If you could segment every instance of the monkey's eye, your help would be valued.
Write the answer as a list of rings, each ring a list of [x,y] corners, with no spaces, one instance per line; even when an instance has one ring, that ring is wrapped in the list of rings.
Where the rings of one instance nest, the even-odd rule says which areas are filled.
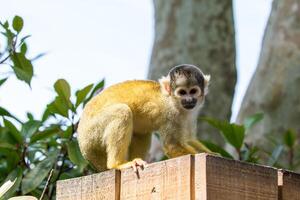
[[[182,89],[178,91],[179,95],[182,96],[187,94],[188,93],[184,90]]]
[[[194,88],[190,90],[190,94],[192,94],[192,95],[197,93],[197,89]]]

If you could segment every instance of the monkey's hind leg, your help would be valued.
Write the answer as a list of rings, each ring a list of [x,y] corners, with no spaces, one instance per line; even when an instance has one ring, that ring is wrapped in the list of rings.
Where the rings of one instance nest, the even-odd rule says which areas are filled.
[[[151,141],[152,135],[151,133],[144,134],[134,133],[132,137],[131,143],[129,149],[129,160],[132,160],[137,158],[146,159],[148,155],[149,150],[151,145]]]
[[[128,168],[132,167],[137,172],[137,166],[141,166],[141,167],[145,166],[146,162],[138,158],[128,162],[129,155],[129,146],[131,142],[133,133],[133,118],[131,109],[125,104],[115,104],[104,109],[101,113],[106,119],[107,124],[104,130],[103,139],[104,137],[104,142],[106,147],[107,159],[107,168],[109,169],[114,168],[119,169]]]
[[[100,114],[105,118],[106,124],[104,129],[103,138],[104,144],[106,148],[107,158],[107,169],[116,168],[124,163],[126,163],[128,158],[128,151],[132,136],[133,126],[133,118],[131,109],[125,104],[115,104],[105,108]]]

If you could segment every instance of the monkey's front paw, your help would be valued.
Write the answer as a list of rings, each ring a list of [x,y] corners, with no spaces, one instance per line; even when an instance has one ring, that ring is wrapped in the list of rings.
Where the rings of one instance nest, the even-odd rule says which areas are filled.
[[[135,158],[132,162],[131,160],[132,164],[131,162],[131,167],[133,168],[134,172],[137,172],[138,168],[137,170],[137,167],[141,167],[142,171],[145,167],[146,169],[147,163],[147,162],[139,158]]]
[[[123,164],[117,167],[118,169],[133,168],[134,172],[137,173],[138,171],[138,167],[141,167],[142,171],[145,167],[146,169],[147,164],[148,163],[140,158],[136,158],[131,161]]]

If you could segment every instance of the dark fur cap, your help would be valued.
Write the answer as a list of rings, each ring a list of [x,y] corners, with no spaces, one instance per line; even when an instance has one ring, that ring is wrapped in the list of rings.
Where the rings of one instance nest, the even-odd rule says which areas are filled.
[[[181,77],[185,77],[189,82],[188,81],[188,86],[191,85],[198,85],[200,88],[203,95],[204,91],[204,88],[205,84],[204,75],[202,71],[197,67],[193,65],[187,64],[182,64],[172,68],[169,73],[170,79],[170,85],[173,90],[176,88],[176,79],[180,78]]]

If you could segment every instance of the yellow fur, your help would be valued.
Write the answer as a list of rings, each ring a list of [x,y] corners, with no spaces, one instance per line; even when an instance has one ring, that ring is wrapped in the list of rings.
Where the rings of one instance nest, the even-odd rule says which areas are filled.
[[[151,133],[157,129],[157,124],[160,120],[160,113],[162,102],[160,90],[160,86],[157,82],[151,81],[129,81],[111,86],[95,97],[86,105],[79,124],[78,131],[79,132],[78,139],[83,156],[88,160],[100,171],[110,168],[115,168],[125,162],[129,159],[133,159],[137,157],[145,158],[149,149],[151,140]],[[107,158],[107,151],[115,147],[111,144],[125,146],[113,155],[113,161]],[[110,133],[115,131],[118,133],[110,138]],[[127,131],[127,136],[122,133]],[[141,140],[140,135],[145,135]],[[131,142],[130,150],[127,149]],[[141,146],[136,148],[137,144]],[[134,136],[131,135],[134,131]],[[115,119],[119,116],[118,120]]]
[[[152,81],[134,81],[128,81],[111,86],[93,98],[85,107],[78,128],[78,139],[81,151],[84,157],[88,160],[100,171],[107,169],[114,168],[118,169],[128,165],[127,162],[136,158],[144,159],[149,149],[151,140],[151,134],[155,131],[160,132],[166,154],[170,157],[178,156],[190,153],[196,153],[203,150],[210,151],[202,148],[198,144],[195,136],[197,115],[203,102],[201,98],[196,108],[192,111],[187,111],[180,107],[178,100],[164,89],[164,84],[170,84],[165,81],[160,83]]]

